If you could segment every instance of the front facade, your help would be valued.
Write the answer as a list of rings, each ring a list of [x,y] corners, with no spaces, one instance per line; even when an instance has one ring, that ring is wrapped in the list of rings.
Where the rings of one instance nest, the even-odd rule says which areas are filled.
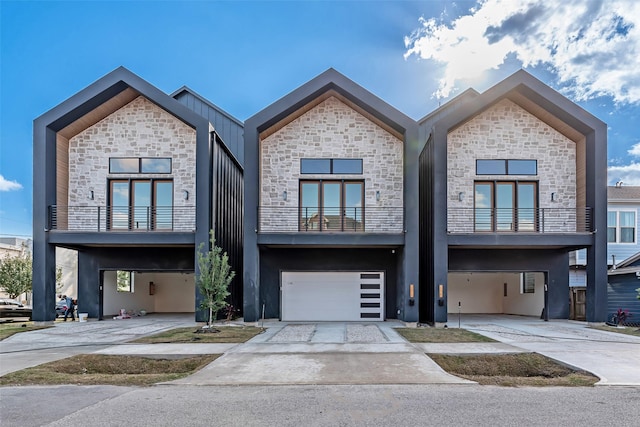
[[[606,183],[606,125],[524,71],[519,71],[482,94],[474,95],[422,120],[420,138],[426,142],[420,158],[421,235],[420,321],[432,323],[446,322],[448,313],[497,313],[541,316],[546,319],[568,317],[568,255],[571,250],[585,247],[591,263],[587,271],[587,320],[603,321],[606,309],[606,271],[605,248],[606,201],[603,190]]]
[[[55,283],[56,249],[61,247],[77,251],[77,294],[78,310],[98,319],[117,314],[123,309],[134,312],[190,312],[201,318],[203,314],[197,310],[199,298],[194,278],[197,271],[196,254],[201,245],[208,248],[209,230],[215,230],[219,245],[237,257],[241,246],[242,184],[242,168],[208,120],[123,68],[119,68],[34,121],[34,320],[53,321],[56,294]],[[234,298],[241,301],[241,290],[235,290]],[[214,187],[211,176],[219,178]]]
[[[241,123],[186,87],[168,96],[124,69],[118,69],[34,121],[34,320],[53,320],[55,249],[59,246],[77,251],[79,309],[95,318],[113,315],[122,307],[154,312],[195,312],[198,320],[203,318],[195,285],[197,252],[213,228],[219,245],[226,250],[237,273],[229,303],[242,312],[245,322],[274,317],[286,321],[379,321],[390,319],[434,324],[447,322],[449,313],[500,313],[557,318],[569,317],[569,252],[585,248],[587,254],[585,319],[602,322],[606,316],[606,125],[522,70],[482,94],[470,89],[417,122],[331,68]]]
[[[245,121],[245,199],[248,207],[245,213],[244,276],[245,320],[256,320],[262,316],[290,321],[320,320],[355,321],[385,320],[389,318],[418,319],[414,293],[417,288],[417,258],[414,249],[417,224],[415,190],[416,180],[411,177],[413,168],[407,167],[408,159],[415,156],[416,123],[334,70],[329,70]]]

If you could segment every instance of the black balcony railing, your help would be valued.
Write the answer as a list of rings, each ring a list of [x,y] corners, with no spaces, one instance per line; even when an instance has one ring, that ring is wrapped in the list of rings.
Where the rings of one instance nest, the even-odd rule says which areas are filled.
[[[195,207],[142,207],[120,206],[69,206],[51,205],[49,209],[49,230],[94,232],[110,231],[138,231],[142,232],[155,231],[159,232],[184,231],[195,231]]]
[[[546,208],[528,209],[506,208],[449,208],[447,216],[447,231],[451,234],[488,233],[554,233],[558,234],[565,233],[588,233],[592,231],[590,208]]]
[[[258,207],[258,216],[259,232],[268,233],[312,232],[383,233],[402,233],[404,229],[403,209],[399,207],[353,207],[349,208],[329,207],[263,207]]]

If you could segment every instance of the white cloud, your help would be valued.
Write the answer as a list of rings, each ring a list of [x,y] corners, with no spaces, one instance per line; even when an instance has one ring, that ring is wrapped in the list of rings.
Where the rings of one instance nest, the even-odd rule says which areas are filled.
[[[636,186],[640,186],[640,163],[633,162],[627,165],[617,166],[610,166],[608,169],[608,185],[613,185],[617,182],[622,181],[626,185]]]
[[[19,190],[23,188],[21,184],[16,181],[12,181],[5,179],[1,174],[0,176],[0,191],[10,191]]]
[[[480,0],[475,8],[448,24],[434,18],[420,20],[422,26],[405,39],[405,59],[413,55],[444,64],[444,74],[439,81],[439,89],[434,95],[441,97],[449,97],[457,81],[476,77],[484,71],[499,68],[509,56],[517,58],[524,67],[541,66],[548,68],[558,76],[559,90],[579,101],[601,96],[610,96],[618,103],[640,103],[640,3],[636,0],[555,0],[532,0],[524,3],[511,0]]]
[[[629,155],[637,157],[640,157],[640,142],[639,142],[635,144],[627,151]]]

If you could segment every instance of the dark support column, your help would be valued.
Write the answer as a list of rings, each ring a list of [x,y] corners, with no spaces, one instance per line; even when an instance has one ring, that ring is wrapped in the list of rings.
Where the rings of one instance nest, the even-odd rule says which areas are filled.
[[[434,323],[447,323],[447,284],[449,267],[448,250],[447,222],[447,132],[443,129],[434,129],[433,134],[435,142],[434,151],[433,170],[433,234],[434,238],[432,243],[433,253],[434,277],[433,276],[435,316]],[[440,298],[440,289],[441,285],[443,292]]]
[[[417,322],[419,315],[418,311],[419,305],[419,249],[419,197],[417,197],[419,190],[418,159],[420,154],[418,140],[418,128],[414,127],[405,131],[405,141],[404,202],[405,232],[405,247],[401,252],[402,262],[401,268],[399,268],[398,295],[403,320],[407,322]],[[412,284],[414,292],[413,299],[410,294]]]
[[[55,320],[55,306],[56,300],[55,285],[55,246],[48,243],[49,224],[48,207],[56,203],[56,133],[45,127],[34,123],[33,198],[33,253],[32,280],[33,302],[33,320],[37,322],[47,322]]]
[[[248,322],[257,321],[261,316],[260,285],[260,252],[257,244],[258,216],[258,209],[260,204],[259,195],[259,166],[258,162],[259,144],[257,129],[252,124],[246,123],[245,131],[244,202],[245,209],[244,216],[244,236],[243,255],[244,259],[243,290],[244,320]]]
[[[78,312],[88,313],[88,317],[94,319],[100,319],[102,314],[100,310],[101,291],[100,286],[101,286],[100,273],[98,261],[92,254],[85,251],[78,251],[78,293],[77,297],[78,301]]]
[[[550,319],[568,319],[569,315],[569,269],[568,254],[560,254],[553,260],[559,260],[551,265],[546,277],[546,282],[548,289],[545,296],[545,320]]]

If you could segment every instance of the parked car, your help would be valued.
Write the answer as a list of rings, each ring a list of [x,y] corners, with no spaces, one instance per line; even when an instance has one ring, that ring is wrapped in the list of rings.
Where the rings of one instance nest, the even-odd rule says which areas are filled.
[[[61,300],[56,302],[56,306],[55,308],[56,314],[56,318],[59,317],[64,316],[65,313],[67,309],[66,301],[65,300]]]
[[[0,318],[17,317],[27,317],[31,318],[32,314],[32,307],[24,305],[16,300],[4,298],[0,298]]]

